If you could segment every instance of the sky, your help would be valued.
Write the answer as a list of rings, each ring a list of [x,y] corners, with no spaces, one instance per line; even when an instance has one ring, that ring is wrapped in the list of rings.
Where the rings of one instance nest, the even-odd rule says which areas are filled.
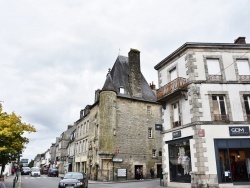
[[[68,125],[72,125],[80,118],[80,110],[94,103],[95,90],[101,89],[104,83],[108,69],[112,67],[118,55],[128,56],[128,51],[132,48],[140,50],[141,70],[148,83],[154,83],[158,89],[158,76],[154,66],[178,48],[187,42],[233,43],[235,39],[241,36],[246,38],[248,44],[250,40],[250,1],[246,0],[90,0],[1,0],[0,5],[0,99],[4,111],[10,113],[14,112],[22,118],[22,122],[33,125],[38,132],[24,135],[30,140],[23,153],[23,158],[34,159],[36,155],[46,152],[59,135],[66,130]]]

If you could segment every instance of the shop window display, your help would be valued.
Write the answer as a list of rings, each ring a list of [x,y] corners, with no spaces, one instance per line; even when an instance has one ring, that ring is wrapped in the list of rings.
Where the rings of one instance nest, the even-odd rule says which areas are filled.
[[[170,181],[175,182],[183,182],[190,183],[191,181],[191,176],[190,174],[191,170],[191,166],[190,147],[189,140],[185,140],[187,141],[183,141],[176,143],[170,143],[168,144],[169,150],[169,160],[170,166],[169,164],[170,170],[169,168],[170,174]]]
[[[223,182],[238,182],[249,181],[250,167],[250,150],[246,148],[247,149],[241,148],[232,148],[228,149],[219,149],[220,173],[222,181]]]

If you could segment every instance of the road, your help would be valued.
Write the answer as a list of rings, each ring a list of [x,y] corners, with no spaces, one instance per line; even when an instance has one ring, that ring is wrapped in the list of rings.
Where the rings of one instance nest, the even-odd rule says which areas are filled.
[[[155,179],[153,180],[142,180],[126,182],[115,183],[111,182],[96,182],[90,181],[89,184],[89,188],[162,188],[160,185],[160,181],[159,179]],[[46,175],[41,175],[41,177],[31,177],[28,175],[22,175],[22,188],[57,188],[58,186],[58,184],[61,179],[60,177],[49,177]]]

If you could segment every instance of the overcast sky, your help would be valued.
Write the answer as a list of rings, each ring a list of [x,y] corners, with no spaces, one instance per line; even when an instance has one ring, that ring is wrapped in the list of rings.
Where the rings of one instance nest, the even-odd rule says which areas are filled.
[[[158,86],[157,73],[154,67],[159,62],[186,42],[201,42],[232,43],[240,36],[246,37],[247,44],[250,40],[250,1],[245,0],[132,0],[25,0],[0,0],[0,101],[2,101],[3,110],[9,113],[14,112],[22,117],[22,121],[34,125],[38,132],[27,135],[30,141],[23,154],[23,158],[34,159],[36,155],[45,152],[62,132],[66,130],[68,125],[72,124],[79,119],[81,109],[84,109],[86,105],[93,104],[95,89],[102,89],[108,69],[112,67],[118,55],[127,56],[130,48],[138,49],[141,53],[141,71],[148,82],[154,82]]]

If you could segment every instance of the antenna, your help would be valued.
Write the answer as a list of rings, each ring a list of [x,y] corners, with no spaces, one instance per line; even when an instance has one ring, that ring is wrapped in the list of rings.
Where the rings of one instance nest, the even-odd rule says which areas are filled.
[[[119,51],[118,55],[120,55],[120,51],[121,51],[119,47]]]

